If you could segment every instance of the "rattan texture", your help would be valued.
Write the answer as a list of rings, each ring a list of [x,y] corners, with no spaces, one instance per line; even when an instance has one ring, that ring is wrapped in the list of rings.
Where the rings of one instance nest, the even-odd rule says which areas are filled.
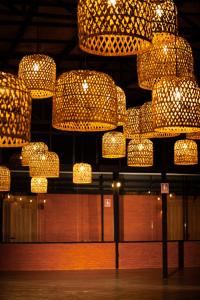
[[[29,166],[29,163],[30,159],[35,152],[46,151],[48,150],[48,146],[45,143],[41,142],[32,142],[27,145],[23,147],[22,148],[22,153],[21,151],[22,159],[22,165],[25,166]]]
[[[198,164],[198,151],[197,144],[195,141],[189,140],[185,139],[187,140],[177,140],[174,146],[174,164],[179,165],[193,165]]]
[[[100,72],[85,70],[81,70],[77,71],[72,71],[62,74],[58,80],[56,86],[55,96],[53,98],[53,111],[52,124],[54,128],[67,131],[98,131],[111,130],[117,127],[117,93],[115,84],[111,77],[104,73]]]
[[[123,131],[125,136],[125,138],[130,139],[139,138],[141,133],[140,122],[140,107],[138,106],[139,107],[135,107],[127,109],[126,114],[126,119],[125,123],[123,127]]]
[[[41,178],[37,177],[33,177],[31,180],[31,192],[34,193],[47,193],[48,181],[46,178],[42,177]]]
[[[152,95],[152,104],[153,122],[153,126],[155,130],[161,132],[182,133],[186,133],[200,131],[200,111],[199,107],[200,101],[200,91],[198,87],[197,83],[194,79],[181,77],[170,76],[168,77],[164,77],[157,82],[154,87]]]
[[[150,0],[79,0],[78,7],[78,25],[79,47],[86,52],[93,54],[105,56],[123,56],[137,54],[149,47],[152,36],[152,13]]]
[[[10,171],[7,167],[3,166],[0,166],[0,192],[3,192],[10,191],[10,184],[11,180]]]
[[[124,134],[120,132],[115,131],[111,131],[104,134],[102,138],[102,157],[107,158],[121,158],[126,156],[126,140]]]
[[[157,34],[153,40],[152,45],[149,50],[144,53],[137,56],[137,69],[139,86],[142,88],[151,90],[156,82],[156,81],[165,76],[184,76],[193,77],[194,70],[193,65],[193,58],[192,51],[191,47],[187,41],[181,37],[177,36],[166,36],[165,40],[160,40],[160,36]]]
[[[30,177],[40,177],[51,178],[55,178],[59,177],[59,159],[58,155],[54,152],[46,151],[43,151],[39,152],[35,152],[30,159],[29,164]]]
[[[30,139],[31,114],[32,110],[32,102],[30,94],[28,90],[25,85],[24,81],[19,79],[13,75],[8,73],[0,72],[0,135],[0,147],[21,147],[29,143]]]
[[[147,139],[132,139],[128,144],[127,158],[128,166],[133,167],[148,167],[153,166],[153,142]]]
[[[54,61],[51,57],[45,55],[39,54],[35,54],[24,56],[20,62],[18,76],[24,80],[27,87],[30,90],[32,98],[38,99],[42,99],[52,97],[54,92],[56,77],[56,65]]]
[[[117,89],[117,113],[118,121],[117,126],[123,126],[125,122],[126,118],[126,96],[124,91],[118,86],[116,87]]]
[[[73,165],[73,183],[78,184],[88,184],[92,183],[92,168],[90,164],[84,163],[77,163]]]
[[[200,140],[200,131],[198,132],[190,133],[186,134],[186,138],[189,139],[196,140]]]

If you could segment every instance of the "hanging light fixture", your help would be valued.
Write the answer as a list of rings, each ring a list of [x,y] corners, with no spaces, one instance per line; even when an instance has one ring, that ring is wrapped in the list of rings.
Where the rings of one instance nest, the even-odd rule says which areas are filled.
[[[146,139],[133,139],[129,142],[128,147],[127,157],[128,161],[128,166],[135,167],[148,167],[153,166],[153,144],[150,140]]]
[[[0,192],[9,191],[10,191],[10,180],[11,182],[10,175],[10,171],[7,167],[3,166],[0,166]]]
[[[139,138],[141,133],[140,122],[140,107],[133,107],[135,108],[131,108],[127,109],[126,114],[126,120],[123,127],[124,134],[127,139]]]
[[[174,164],[179,165],[193,165],[198,164],[198,155],[197,144],[195,141],[189,140],[185,139],[187,140],[177,140],[174,146]]]
[[[56,79],[56,65],[54,61],[51,57],[45,55],[37,54],[32,55],[28,55],[23,57],[19,65],[19,69],[18,76],[23,79],[28,89],[30,90],[32,98],[42,99],[47,98],[53,96],[55,83]]]
[[[32,177],[37,177],[54,178],[59,177],[59,159],[58,155],[54,152],[46,151],[41,151],[39,152],[34,152],[32,156],[29,161],[29,165],[30,169],[29,169],[31,178]]]
[[[115,84],[111,77],[106,74],[100,72],[84,70],[77,71],[72,71],[62,74],[58,80],[56,86],[55,96],[53,99],[53,113],[52,124],[54,128],[69,131],[101,131],[113,129],[117,127],[117,93]]]
[[[152,37],[152,26],[151,22],[152,18],[152,11],[151,6],[152,4],[150,0],[83,0],[79,0],[78,5],[78,25],[79,47],[86,52],[93,54],[107,56],[118,56],[133,55],[145,50],[150,45],[150,41]]]
[[[200,132],[193,132],[195,133],[190,133],[186,134],[186,138],[189,139],[196,140],[200,140]]]
[[[77,163],[73,165],[73,183],[78,184],[88,184],[92,183],[92,168],[90,164],[84,163]]]
[[[31,111],[31,99],[30,94],[27,89],[23,80],[18,79],[17,77],[13,75],[8,73],[0,72],[0,120],[1,118],[0,127],[0,147],[21,147],[27,144],[30,140]]]
[[[117,126],[123,126],[125,122],[126,118],[126,96],[123,90],[118,86],[116,87],[117,89],[117,111],[118,121]]]
[[[111,131],[104,134],[102,138],[102,156],[105,158],[121,158],[126,156],[126,140],[124,134],[120,132],[115,131]]]
[[[183,133],[187,133],[191,132],[200,131],[200,111],[199,107],[200,95],[200,90],[195,80],[191,78],[180,77],[172,76],[167,76],[169,77],[164,77],[157,82],[154,86],[152,97],[153,126],[155,130],[160,132]]]
[[[22,165],[25,166],[29,166],[29,162],[31,157],[32,157],[35,152],[46,151],[48,151],[48,147],[45,143],[41,142],[32,142],[27,145],[23,147],[22,148],[21,157],[22,155]]]
[[[142,138],[164,138],[178,136],[179,134],[168,132],[157,132],[153,129],[153,125],[152,108],[152,103],[150,100],[142,105],[140,109],[141,111],[141,134]]]
[[[182,37],[176,36],[165,35],[165,39],[158,34],[153,38],[152,45],[147,52],[144,53],[137,56],[137,64],[138,80],[140,88],[148,89],[152,89],[157,80],[165,76],[179,76],[192,77],[194,76],[193,61],[192,49],[188,42],[184,39]]]
[[[40,177],[33,177],[31,180],[31,192],[34,193],[47,193],[47,189],[48,183],[47,179],[43,177],[39,178]]]

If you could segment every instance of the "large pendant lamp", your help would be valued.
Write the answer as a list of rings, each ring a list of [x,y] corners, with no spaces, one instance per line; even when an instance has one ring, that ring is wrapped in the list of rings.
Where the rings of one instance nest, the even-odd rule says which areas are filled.
[[[102,138],[102,157],[107,158],[121,158],[126,156],[126,140],[124,134],[120,132],[115,131],[111,131],[104,134]]]
[[[150,140],[146,139],[133,139],[129,142],[128,146],[127,157],[128,166],[135,167],[149,167],[153,165],[153,144]]]
[[[123,126],[125,122],[126,118],[126,96],[123,90],[118,86],[116,87],[117,89],[117,111],[118,121],[117,126]]]
[[[30,139],[31,112],[31,97],[29,92],[25,85],[24,81],[19,79],[15,76],[8,73],[0,72],[0,135],[0,147],[21,147],[29,143]]]
[[[82,70],[77,71],[72,71],[62,74],[58,80],[56,86],[55,96],[53,98],[53,111],[52,124],[54,128],[67,131],[101,131],[113,129],[117,127],[117,93],[115,84],[111,77],[101,72]]]
[[[151,23],[152,17],[151,0],[79,0],[78,5],[78,25],[79,47],[86,52],[93,54],[107,56],[121,56],[137,54],[149,47],[150,41],[152,37],[152,28]]]
[[[31,192],[34,193],[47,193],[47,189],[48,183],[47,179],[43,177],[39,178],[41,177],[33,177],[31,180]]]
[[[27,145],[23,147],[22,148],[22,153],[21,151],[22,159],[22,165],[25,166],[29,166],[29,162],[31,157],[32,157],[35,152],[46,151],[48,150],[48,146],[45,143],[41,142],[32,142]]]
[[[129,139],[139,138],[141,133],[140,122],[140,107],[138,106],[139,107],[135,107],[127,109],[126,114],[126,120],[123,127],[123,131],[126,138]]]
[[[19,65],[19,69],[18,76],[23,79],[28,89],[30,90],[32,98],[40,99],[47,98],[53,96],[55,86],[56,76],[56,65],[54,61],[51,57],[45,55],[39,54],[35,54],[31,55],[28,55],[22,58]]]
[[[58,155],[54,152],[46,151],[43,151],[39,152],[35,152],[30,159],[29,164],[30,177],[40,177],[51,178],[55,178],[59,177],[59,159]]]
[[[82,163],[77,163],[73,165],[73,183],[78,184],[88,184],[92,183],[92,168],[90,164],[85,163],[81,162]]]
[[[197,144],[195,141],[189,140],[185,139],[187,140],[177,140],[174,146],[174,164],[179,165],[194,165],[198,163],[198,153]]]
[[[10,191],[10,180],[11,182],[10,175],[10,171],[7,167],[3,166],[0,166],[0,192]]]

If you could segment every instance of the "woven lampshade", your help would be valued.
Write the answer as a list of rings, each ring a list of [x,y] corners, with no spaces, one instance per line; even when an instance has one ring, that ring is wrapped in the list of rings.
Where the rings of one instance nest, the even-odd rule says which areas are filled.
[[[155,130],[160,132],[183,133],[187,133],[191,132],[200,131],[200,111],[199,107],[200,95],[200,91],[195,80],[191,78],[186,78],[182,77],[180,78],[173,76],[164,77],[157,82],[154,87],[152,95],[153,126]]]
[[[153,125],[152,106],[152,102],[150,101],[143,104],[140,109],[141,117],[141,136],[144,138],[164,138],[178,136],[179,134],[168,132],[157,132],[153,129]]]
[[[102,138],[102,156],[105,158],[121,158],[126,156],[126,140],[124,134],[120,132],[115,131],[111,131],[104,134]]]
[[[85,70],[75,71],[67,72],[61,75],[57,82],[56,87],[55,95],[53,99],[53,114],[52,123],[53,127],[61,130],[72,131],[101,131],[113,129],[117,127],[117,93],[115,84],[111,77],[106,74],[100,72]]]
[[[133,107],[135,108],[131,108],[127,109],[126,114],[126,120],[123,127],[124,134],[127,139],[139,138],[141,133],[140,122],[140,107]]]
[[[127,157],[128,161],[128,166],[137,167],[148,167],[153,165],[153,144],[150,140],[146,139],[134,139],[129,142],[128,147]]]
[[[117,126],[123,126],[125,122],[126,118],[126,96],[123,90],[118,86],[116,87],[117,89],[117,111],[118,121]]]
[[[92,168],[90,164],[84,163],[77,163],[73,165],[73,183],[78,184],[90,184],[92,181]]]
[[[41,142],[32,142],[27,145],[23,147],[22,148],[22,153],[21,151],[22,159],[22,165],[25,166],[29,166],[29,163],[30,159],[35,152],[46,151],[48,150],[48,146],[45,143]]]
[[[31,180],[31,192],[34,193],[47,193],[47,189],[48,183],[47,179],[43,177],[41,178],[37,177],[33,177]]]
[[[0,128],[0,147],[21,147],[27,144],[30,140],[31,111],[31,98],[30,94],[25,85],[24,81],[19,79],[15,76],[8,73],[0,72]]]
[[[9,191],[10,191],[10,180],[11,182],[10,175],[10,171],[7,167],[1,166],[0,167],[0,192]]]
[[[45,55],[37,54],[32,55],[28,55],[22,58],[19,65],[19,69],[18,76],[24,80],[27,87],[30,90],[32,98],[42,99],[47,98],[53,96],[56,78],[56,65],[54,61],[51,57]]]
[[[78,7],[78,24],[79,46],[82,50],[92,54],[107,56],[121,56],[137,54],[148,47],[152,36],[152,27],[151,25],[152,13],[150,0],[79,0]]]
[[[58,155],[54,152],[46,151],[42,151],[40,152],[34,152],[32,156],[29,161],[29,165],[30,169],[29,169],[31,178],[32,177],[37,177],[54,178],[59,177],[59,159]]]
[[[157,80],[165,76],[182,76],[193,77],[194,70],[193,67],[193,59],[192,50],[189,44],[186,40],[181,37],[177,36],[171,36],[167,38],[167,34],[161,42],[159,33],[158,34],[153,38],[152,45],[147,52],[144,53],[137,56],[137,67],[139,86],[145,89],[152,89]]]
[[[186,134],[186,137],[187,139],[200,140],[200,132],[193,132],[195,133],[190,133]]]
[[[197,144],[195,141],[189,140],[185,139],[187,140],[177,140],[174,146],[174,164],[179,165],[194,165],[198,163],[198,153]]]

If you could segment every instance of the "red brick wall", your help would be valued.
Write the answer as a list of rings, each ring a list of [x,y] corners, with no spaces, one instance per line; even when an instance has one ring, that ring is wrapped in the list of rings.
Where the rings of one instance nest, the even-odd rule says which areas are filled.
[[[185,242],[184,250],[185,266],[186,267],[200,267],[200,242]]]

